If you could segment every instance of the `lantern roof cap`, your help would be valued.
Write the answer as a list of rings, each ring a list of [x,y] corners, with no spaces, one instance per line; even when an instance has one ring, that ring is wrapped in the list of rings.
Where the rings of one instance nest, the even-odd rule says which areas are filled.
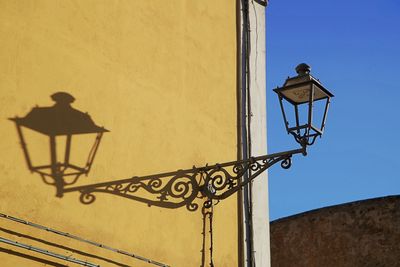
[[[108,132],[108,130],[103,127],[97,126],[89,115],[72,107],[71,104],[75,99],[73,96],[65,92],[57,92],[50,96],[56,102],[53,106],[47,107],[34,107],[25,117],[21,118],[16,117],[10,119],[20,125],[47,135],[67,135],[80,134],[97,133]]]
[[[307,82],[312,82],[321,86],[322,86],[321,82],[316,78],[312,75],[310,74],[311,70],[311,66],[305,63],[300,63],[302,64],[297,65],[295,69],[297,74],[297,76],[287,78],[283,86],[284,87]]]
[[[310,74],[311,68],[307,63],[301,63],[295,68],[298,75],[292,77],[288,77],[285,81],[282,87],[277,87],[274,91],[279,95],[280,95],[294,105],[307,103],[309,100],[309,92],[313,86],[314,88],[314,97],[313,101],[329,98],[334,96],[330,91],[323,86],[319,80]]]

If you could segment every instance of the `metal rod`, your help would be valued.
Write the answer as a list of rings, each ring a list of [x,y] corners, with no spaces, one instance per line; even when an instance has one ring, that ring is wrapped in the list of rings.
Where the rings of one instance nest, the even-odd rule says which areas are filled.
[[[60,254],[43,249],[30,245],[25,244],[7,239],[2,237],[0,237],[0,242],[1,242],[14,246],[22,248],[42,254],[52,257],[56,258],[70,262],[84,266],[95,267],[100,267],[100,265],[81,260]]]
[[[138,255],[121,250],[110,247],[99,243],[84,239],[80,237],[67,233],[57,230],[41,225],[23,220],[12,216],[1,213],[0,212],[0,217],[3,218],[16,222],[33,227],[38,229],[43,230],[59,235],[76,240],[82,242],[98,247],[118,253],[124,255],[143,261],[148,263],[151,264],[162,267],[170,267],[169,265],[152,260]]]
[[[191,169],[179,170],[171,172],[164,173],[153,175],[143,176],[139,179],[147,179],[155,177],[160,178],[174,176],[180,173],[192,173],[205,172],[217,168],[221,168],[229,166],[236,164],[246,163],[250,161],[255,161],[282,156],[290,154],[297,154],[304,153],[304,148],[292,150],[266,155],[255,157],[253,157],[247,160],[243,160],[227,162],[219,164],[208,165],[201,167],[195,167],[195,166]],[[95,188],[100,187],[128,182],[130,182],[134,179],[140,177],[134,177],[130,178],[113,181],[100,183],[81,186],[66,188],[64,189],[64,193],[78,191],[82,191]]]
[[[321,126],[321,130],[323,133],[325,125],[326,121],[326,117],[327,117],[328,110],[330,103],[330,98],[328,98],[327,101],[324,112],[324,114]]]
[[[243,77],[242,88],[244,97],[243,98],[243,107],[244,105],[243,114],[244,117],[243,122],[243,159],[248,159],[251,155],[251,107],[250,90],[251,86],[250,67],[250,57],[251,51],[250,30],[249,5],[249,0],[242,0],[242,15],[243,19],[242,40],[243,45],[242,48],[242,55],[243,59],[242,64],[244,70],[242,73]],[[243,201],[245,220],[245,236],[247,260],[248,267],[252,266],[253,257],[252,252],[253,243],[252,214],[252,190],[251,185],[247,184],[243,188]],[[241,180],[247,180],[251,173],[248,169],[242,176]]]
[[[296,125],[297,130],[297,134],[300,135],[300,132],[299,125],[300,127],[299,118],[298,105],[296,105],[298,104],[294,105],[295,109]]]
[[[308,120],[308,124],[309,126],[306,131],[306,136],[309,136],[312,123],[312,113],[313,109],[314,91],[314,85],[312,84],[311,86],[309,100]]]
[[[324,133],[319,129],[317,128],[312,125],[310,125],[312,129],[316,132],[317,135],[321,135]],[[312,134],[309,134],[309,136],[312,136]]]
[[[267,155],[266,159],[271,158],[269,159],[274,159],[273,160],[258,170],[254,173],[251,174],[250,177],[246,178],[242,181],[241,181],[237,187],[234,187],[228,190],[220,195],[217,196],[212,194],[207,194],[207,196],[211,199],[215,199],[220,200],[225,199],[239,190],[244,186],[248,184],[266,170],[270,167],[279,162],[288,159],[290,159],[292,155],[297,154],[301,154],[305,155],[306,153],[306,146],[304,146],[304,147],[300,149],[283,152],[269,155]]]
[[[302,125],[298,127],[292,127],[288,129],[289,131],[298,130],[304,129],[308,127],[308,126],[309,125],[305,124],[303,125]]]
[[[285,126],[288,133],[289,133],[289,124],[287,119],[286,116],[283,105],[282,101],[282,97],[279,93],[278,97],[279,95],[279,100],[281,111],[283,115]]]

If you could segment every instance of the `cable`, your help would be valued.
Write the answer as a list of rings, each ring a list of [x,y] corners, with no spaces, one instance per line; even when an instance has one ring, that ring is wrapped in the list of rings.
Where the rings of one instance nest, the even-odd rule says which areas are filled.
[[[71,234],[60,231],[44,226],[26,221],[18,218],[1,213],[0,212],[0,217],[3,218],[16,222],[30,226],[38,229],[47,231],[56,234],[69,238],[82,242],[98,247],[118,253],[127,256],[158,266],[163,267],[170,267],[170,266],[138,255],[121,250],[110,247],[105,245],[88,240],[82,238]]]
[[[72,257],[63,255],[45,250],[40,248],[25,244],[0,237],[0,242],[1,242],[18,247],[22,248],[39,253],[52,257],[60,259],[74,263],[85,266],[94,267],[100,267],[100,265],[95,264],[85,261],[73,258]]]

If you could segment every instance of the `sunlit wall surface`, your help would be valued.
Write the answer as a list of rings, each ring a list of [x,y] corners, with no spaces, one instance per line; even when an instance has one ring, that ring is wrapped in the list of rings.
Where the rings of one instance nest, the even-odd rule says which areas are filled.
[[[96,124],[109,130],[103,136],[88,176],[82,175],[74,186],[78,186],[159,173],[237,159],[236,2],[229,0],[212,0],[192,1],[182,0],[110,1],[106,0],[80,1],[29,0],[19,1],[0,0],[0,134],[0,212],[49,227],[173,266],[201,266],[204,248],[205,263],[209,261],[209,233],[203,246],[203,217],[200,209],[191,212],[185,207],[174,209],[150,206],[141,202],[109,194],[97,194],[95,202],[85,205],[81,202],[79,192],[68,192],[57,198],[55,186],[47,185],[38,173],[29,172],[15,125],[9,118],[25,115],[37,106],[50,108],[54,103],[49,96],[57,92],[67,92],[75,98],[72,108],[88,113]],[[4,238],[103,266],[153,266],[139,260],[6,219],[0,218],[0,236]],[[238,224],[236,195],[215,206],[213,220],[213,259],[215,266],[236,266],[238,259]],[[1,266],[39,266],[71,263],[4,243],[0,243]],[[33,164],[44,164],[50,160],[49,142],[45,135],[33,131],[25,135]],[[81,134],[71,141],[71,160],[85,160],[93,140],[86,135]]]

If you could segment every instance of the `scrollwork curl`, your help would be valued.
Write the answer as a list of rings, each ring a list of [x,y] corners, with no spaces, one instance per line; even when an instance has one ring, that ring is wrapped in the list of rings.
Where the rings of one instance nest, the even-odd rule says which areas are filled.
[[[228,187],[231,187],[234,181],[234,177],[225,169],[221,168],[219,169],[210,171],[207,175],[206,184],[207,186],[211,186],[212,189],[216,191],[220,191]]]
[[[257,162],[254,162],[250,164],[249,169],[253,171],[256,171],[260,169],[262,165]]]
[[[244,164],[235,164],[232,169],[235,174],[240,175],[243,173],[244,173],[245,169],[243,165]]]
[[[290,168],[292,163],[291,158],[292,157],[289,157],[285,159],[281,162],[281,167],[284,169],[288,169]]]

